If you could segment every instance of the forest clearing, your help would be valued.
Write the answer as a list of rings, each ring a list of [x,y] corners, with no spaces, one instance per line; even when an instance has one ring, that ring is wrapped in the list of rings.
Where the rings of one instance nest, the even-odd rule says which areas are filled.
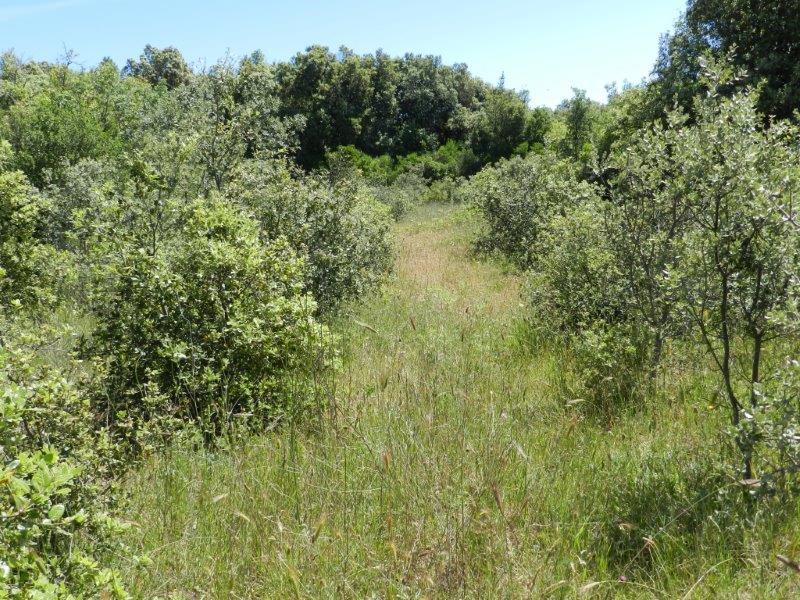
[[[490,9],[473,1],[358,6],[357,0],[317,5],[232,0],[238,11],[210,2],[138,0],[136,12],[122,2],[36,0],[0,7],[0,41],[21,46],[0,53],[0,599],[391,598],[794,598],[800,594],[800,17],[796,0],[681,0],[550,3],[501,0]],[[164,39],[157,26],[204,56],[225,42],[216,62],[143,41]],[[54,38],[82,37],[89,59],[63,45],[56,60],[43,59]],[[286,47],[352,35],[361,51],[317,43],[291,55]],[[372,33],[414,52],[362,51]],[[447,62],[420,40],[429,31],[448,61],[461,52],[477,66]],[[655,62],[641,63],[642,52],[658,43]]]

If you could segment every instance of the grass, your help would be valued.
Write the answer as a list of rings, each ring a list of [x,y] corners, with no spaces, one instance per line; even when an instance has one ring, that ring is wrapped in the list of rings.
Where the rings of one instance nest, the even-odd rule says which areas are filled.
[[[461,207],[422,206],[396,227],[398,252],[396,274],[382,291],[351,310],[335,326],[342,338],[344,367],[330,386],[337,401],[321,428],[309,431],[288,426],[225,451],[213,452],[177,447],[145,464],[128,483],[127,517],[135,524],[128,541],[148,561],[142,566],[124,565],[130,588],[138,597],[235,598],[330,598],[729,597],[755,598],[794,597],[800,590],[800,577],[775,560],[776,554],[800,557],[800,531],[797,504],[771,505],[769,518],[746,504],[716,466],[725,447],[720,434],[726,415],[709,404],[705,379],[668,381],[660,398],[605,422],[585,417],[564,393],[569,359],[555,350],[529,348],[524,342],[518,280],[495,263],[473,260],[468,249],[476,227],[474,218]]]

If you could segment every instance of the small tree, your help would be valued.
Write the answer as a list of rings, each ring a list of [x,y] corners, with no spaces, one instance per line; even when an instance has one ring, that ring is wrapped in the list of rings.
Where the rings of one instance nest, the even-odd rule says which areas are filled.
[[[711,65],[707,77],[708,95],[696,101],[697,126],[684,131],[682,142],[676,146],[676,162],[681,165],[691,214],[691,228],[687,236],[686,260],[679,281],[686,313],[696,325],[721,375],[733,425],[739,429],[746,409],[758,406],[758,389],[762,383],[765,346],[786,334],[784,325],[770,316],[785,307],[790,300],[794,275],[800,267],[796,228],[774,207],[800,193],[800,181],[797,176],[797,130],[787,123],[775,123],[765,130],[762,117],[757,111],[758,93],[750,89],[723,100],[718,90],[727,81],[718,65]],[[753,441],[741,433],[736,440],[744,457],[743,473],[746,479],[752,478]],[[737,359],[748,367],[736,370]]]
[[[594,103],[589,99],[584,90],[573,89],[574,96],[559,107],[565,113],[566,135],[562,142],[562,153],[571,158],[585,160],[590,151],[593,140],[593,133],[596,117]]]
[[[619,170],[619,175],[610,189],[618,228],[608,236],[627,281],[626,290],[633,310],[648,330],[651,338],[650,363],[652,377],[660,361],[665,343],[678,327],[675,308],[678,298],[673,275],[681,263],[684,237],[690,225],[691,213],[677,150],[685,138],[685,115],[677,111],[668,115],[666,127],[659,123],[640,132],[616,161],[615,167]]]

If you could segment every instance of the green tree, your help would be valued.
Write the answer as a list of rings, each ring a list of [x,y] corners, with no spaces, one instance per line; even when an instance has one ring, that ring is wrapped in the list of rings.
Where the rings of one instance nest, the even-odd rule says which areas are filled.
[[[188,83],[191,79],[192,73],[181,53],[175,47],[168,47],[160,49],[148,44],[138,60],[129,59],[123,70],[123,75],[143,78],[153,86],[163,84],[169,89],[173,89]]]
[[[573,98],[559,105],[559,110],[563,115],[566,127],[566,133],[562,143],[562,152],[567,156],[574,159],[586,159],[592,149],[595,121],[595,105],[587,96],[585,91],[574,89]]]
[[[489,93],[480,110],[472,115],[469,125],[469,139],[471,148],[484,162],[489,163],[508,156],[522,143],[527,141],[526,136],[528,126],[535,127],[533,123],[528,120],[528,110],[522,98],[512,90],[496,89]]]
[[[758,406],[758,390],[763,381],[763,364],[766,345],[782,338],[786,331],[781,321],[771,318],[774,313],[784,310],[792,297],[792,284],[800,266],[797,230],[774,206],[788,203],[800,193],[796,144],[800,132],[786,123],[776,123],[766,131],[757,109],[758,94],[749,89],[726,99],[713,93],[696,101],[697,125],[683,132],[676,157],[685,179],[685,190],[692,214],[692,225],[687,238],[686,262],[682,268],[678,287],[684,294],[683,305],[698,329],[720,373],[734,426],[740,427],[745,411]],[[738,442],[744,456],[744,477],[752,477],[752,442],[745,436],[740,436]],[[710,65],[706,84],[712,90],[726,83],[718,66]],[[735,368],[739,364],[748,365],[746,369]]]
[[[800,106],[800,48],[796,42],[800,35],[800,12],[794,2],[785,0],[691,0],[675,33],[663,40],[661,57],[656,67],[665,105],[670,107],[676,95],[684,106],[691,107],[690,99],[698,89],[702,71],[699,59],[708,52],[720,59],[731,54],[737,66],[748,71],[746,78],[752,85],[764,79],[765,83],[759,101],[759,109],[765,114],[785,118],[790,117]]]

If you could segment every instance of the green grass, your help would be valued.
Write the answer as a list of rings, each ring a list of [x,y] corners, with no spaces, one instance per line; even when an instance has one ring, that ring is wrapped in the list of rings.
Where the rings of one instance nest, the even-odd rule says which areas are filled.
[[[658,399],[622,413],[611,422],[587,418],[568,398],[569,360],[559,352],[525,345],[517,279],[495,264],[470,258],[469,246],[476,224],[463,207],[419,207],[397,227],[397,273],[382,291],[354,308],[335,325],[342,338],[344,367],[331,385],[336,404],[314,432],[288,426],[217,453],[177,447],[143,465],[128,483],[127,518],[136,524],[128,539],[136,552],[150,559],[144,567],[123,566],[131,589],[139,597],[236,598],[331,598],[730,597],[755,598],[792,597],[800,591],[800,577],[775,561],[776,554],[800,557],[798,505],[772,503],[764,513],[748,505],[716,466],[726,451],[722,433],[726,414],[710,402],[709,376],[666,379]]]

